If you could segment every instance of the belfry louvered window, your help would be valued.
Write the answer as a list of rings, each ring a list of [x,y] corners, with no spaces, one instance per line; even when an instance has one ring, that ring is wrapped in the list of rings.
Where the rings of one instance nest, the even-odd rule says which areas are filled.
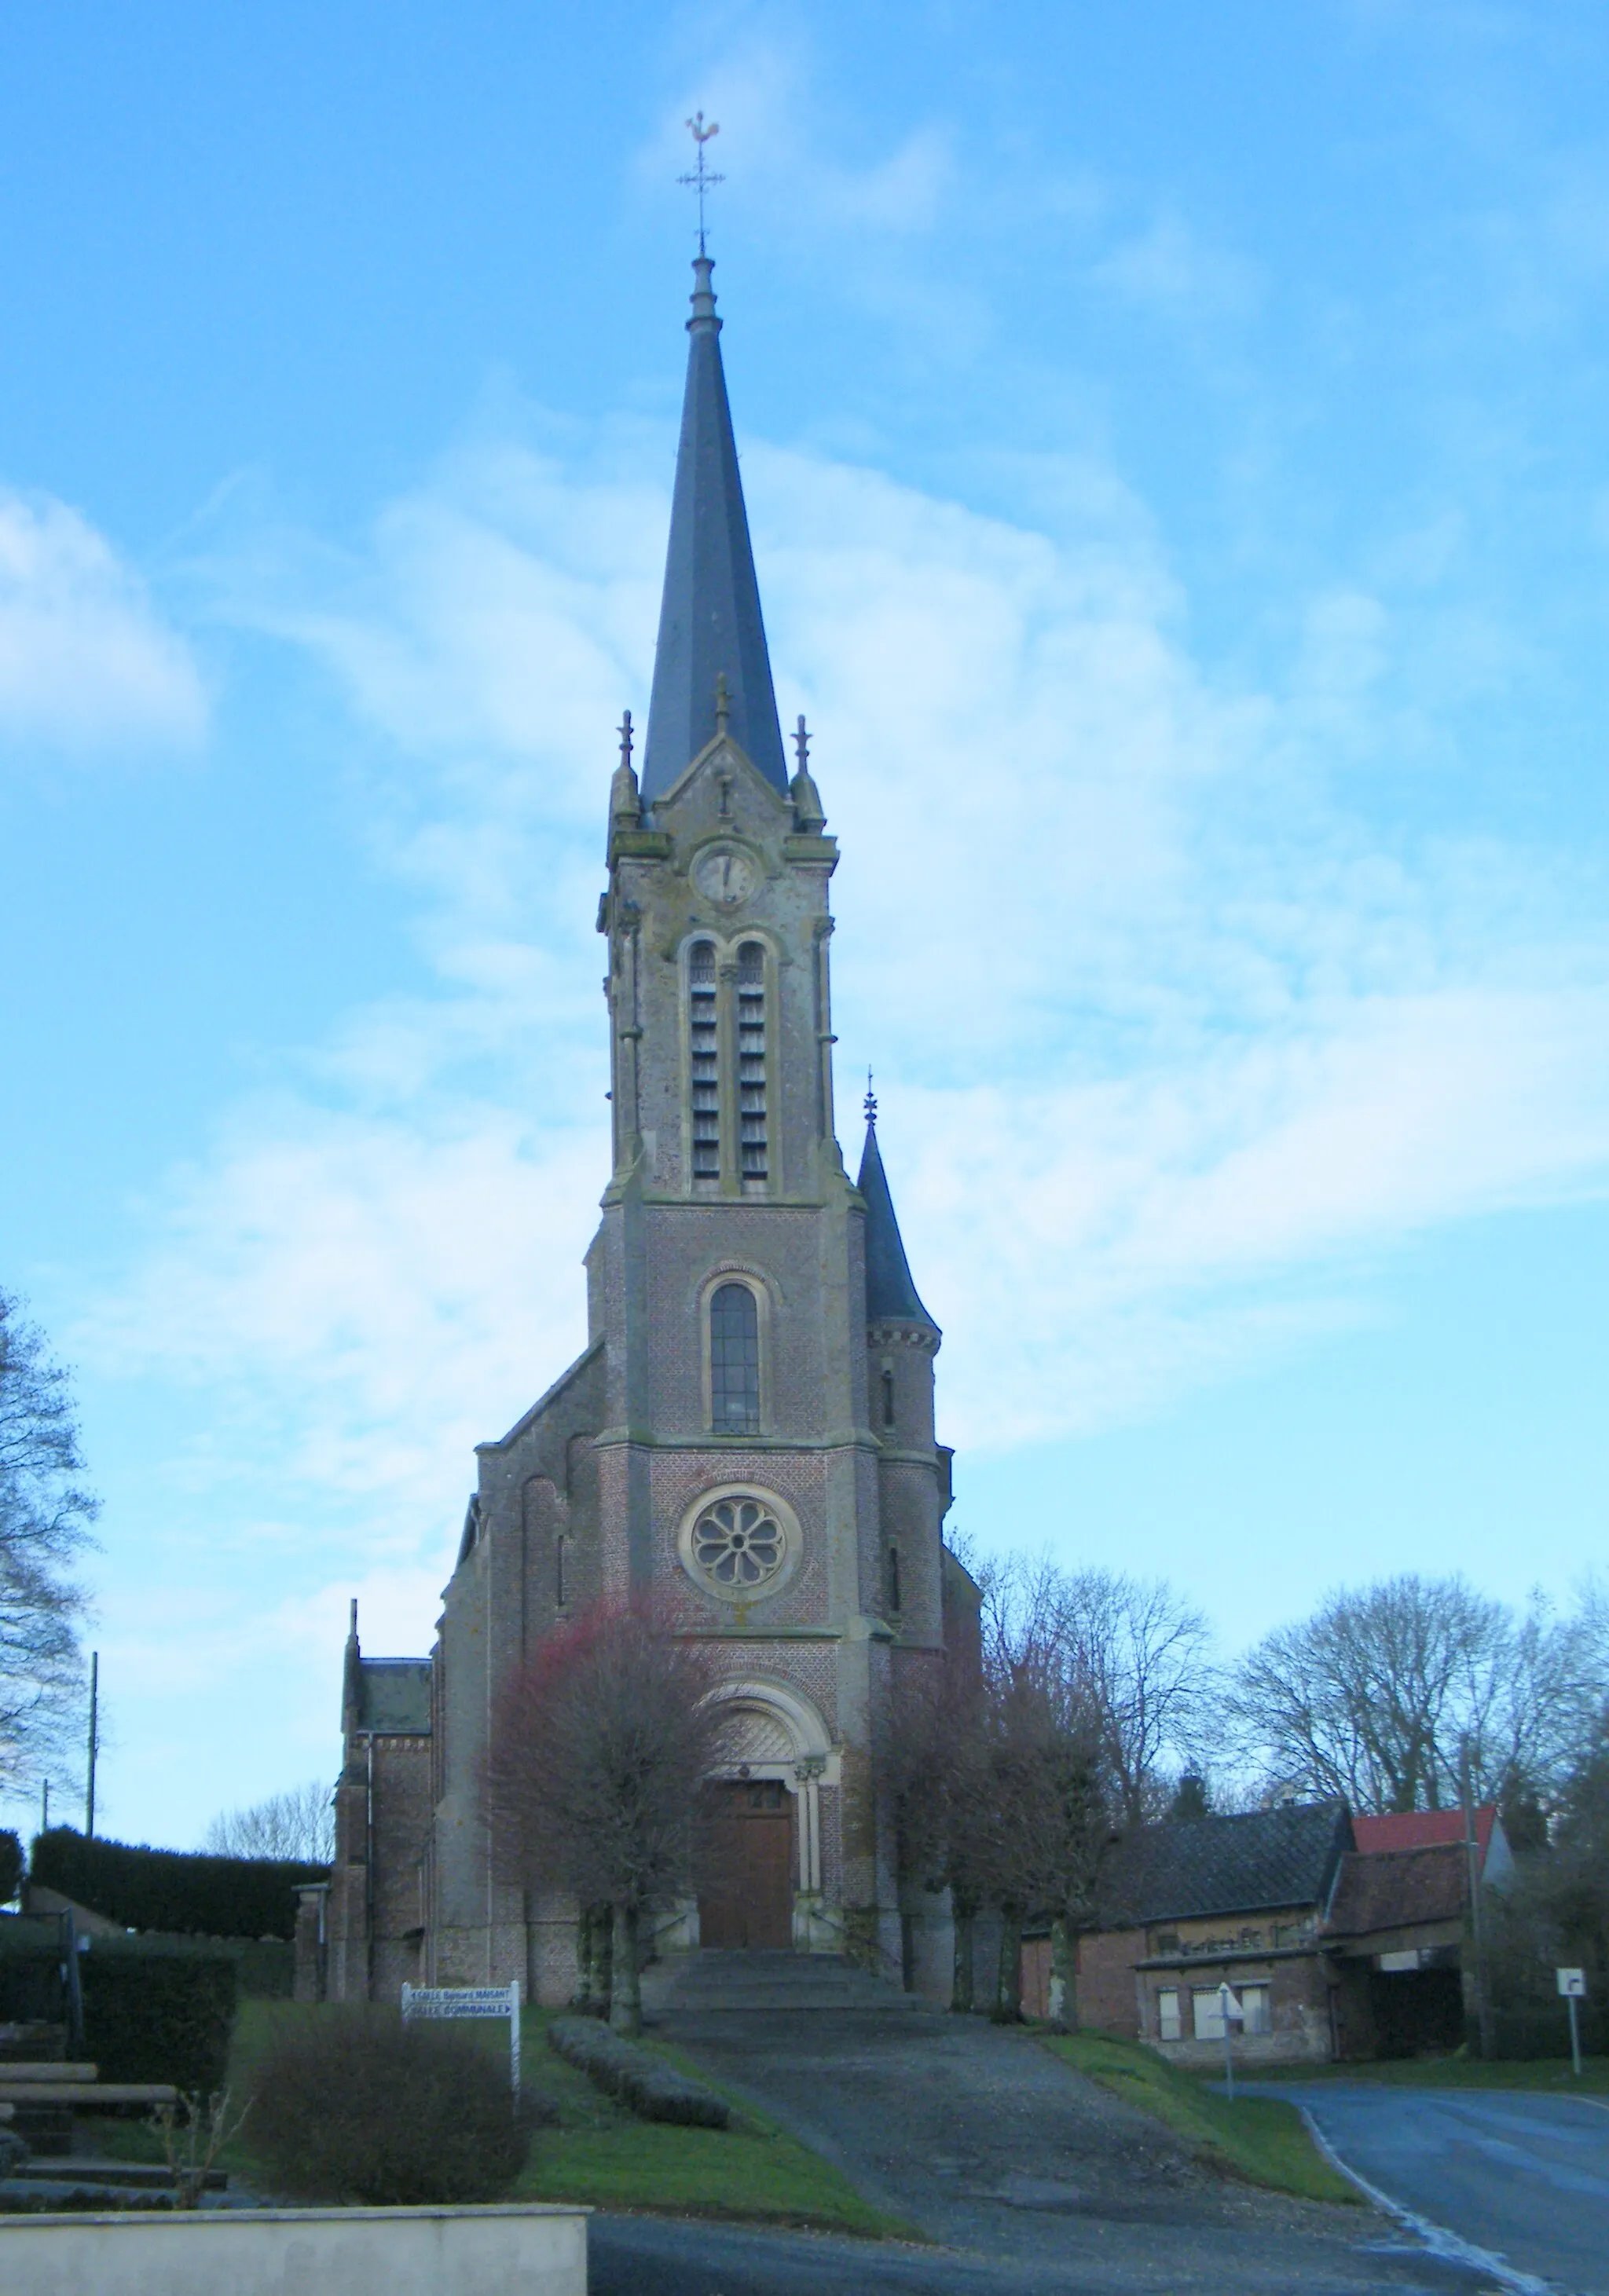
[[[712,944],[700,941],[691,949],[689,960],[689,1033],[692,1072],[693,1170],[694,1179],[718,1179],[720,1164],[719,1077],[716,954]]]
[[[757,1305],[753,1292],[743,1283],[721,1283],[710,1300],[710,1323],[711,1420],[714,1431],[719,1434],[752,1434],[759,1431],[759,1344]]]
[[[737,974],[741,1166],[743,1181],[765,1181],[768,1172],[767,1093],[765,953],[762,945],[751,941],[740,946]]]

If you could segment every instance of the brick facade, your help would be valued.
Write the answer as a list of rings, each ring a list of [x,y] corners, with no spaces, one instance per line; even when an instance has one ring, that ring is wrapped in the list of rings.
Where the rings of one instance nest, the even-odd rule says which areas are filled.
[[[718,1657],[746,1775],[781,1779],[793,1804],[796,1948],[854,1951],[886,1973],[914,1967],[923,1985],[948,1994],[948,1922],[941,1904],[899,1905],[883,1768],[897,1669],[933,1660],[951,1624],[965,1625],[970,1582],[941,1549],[950,1455],[935,1442],[932,1376],[940,1335],[912,1286],[874,1136],[852,1185],[834,1133],[827,889],[838,857],[810,773],[784,774],[756,598],[670,597],[684,557],[700,582],[727,578],[674,528],[654,709],[670,677],[683,714],[708,726],[693,754],[670,758],[664,715],[651,719],[643,791],[626,751],[609,793],[608,885],[598,916],[607,951],[613,1162],[587,1264],[588,1349],[506,1436],[478,1447],[478,1480],[430,1662],[429,1730],[393,1741],[349,1725],[339,1878],[330,1903],[330,1988],[389,1993],[416,1972],[435,1982],[523,1980],[541,2000],[562,2001],[574,1985],[572,1909],[509,1887],[479,1790],[499,1689],[546,1634],[597,1598],[664,1587]],[[723,1490],[755,1497],[783,1527],[784,1561],[736,1600],[693,1556],[693,1525]],[[715,1412],[710,1303],[724,1286],[748,1297],[759,1368],[736,1433]],[[694,490],[701,534],[721,529],[747,562],[735,457],[710,456],[685,430],[676,500]],[[695,299],[687,422],[728,425],[711,313]],[[706,696],[666,666],[736,613]],[[698,1913],[688,1906],[662,1932],[668,1944],[695,1944]]]

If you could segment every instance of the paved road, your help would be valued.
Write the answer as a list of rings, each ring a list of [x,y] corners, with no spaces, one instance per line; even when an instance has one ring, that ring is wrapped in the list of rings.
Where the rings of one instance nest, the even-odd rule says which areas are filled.
[[[1157,2285],[1147,2276],[1136,2280],[1126,2255],[1072,2241],[1037,2259],[1005,2259],[942,2248],[925,2249],[677,2220],[600,2215],[590,2220],[588,2296],[1132,2296],[1137,2288]],[[1252,2284],[1289,2296],[1401,2296],[1409,2290],[1433,2296],[1497,2296],[1489,2275],[1454,2261],[1440,2263],[1421,2250],[1376,2236],[1349,2254],[1340,2245],[1324,2259],[1299,2248],[1271,2280],[1259,2272]],[[1218,2296],[1244,2289],[1233,2244],[1218,2236],[1202,2242],[1193,2268],[1167,2285]]]
[[[1609,2296],[1609,2108],[1587,2099],[1549,2094],[1407,2090],[1376,2086],[1266,2084],[1264,2093],[1302,2101],[1344,2163],[1408,2210],[1570,2296]]]
[[[1169,2130],[1074,2073],[1027,2033],[927,2013],[873,2015],[772,2012],[762,2017],[688,2014],[670,2009],[661,2030],[838,2165],[872,2203],[921,2230],[932,2247],[886,2246],[651,2219],[595,2218],[593,2296],[1404,2296],[1405,2291],[1475,2292],[1492,2284],[1466,2263],[1436,2259],[1373,2211],[1301,2203],[1232,2182],[1204,2169]]]

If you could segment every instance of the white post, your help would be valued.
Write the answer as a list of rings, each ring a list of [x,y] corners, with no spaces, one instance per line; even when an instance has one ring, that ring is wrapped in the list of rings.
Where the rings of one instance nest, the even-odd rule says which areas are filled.
[[[1227,1980],[1220,1982],[1218,1996],[1223,2030],[1227,2093],[1230,2102],[1234,2097],[1234,2075],[1232,2048],[1232,2023],[1241,2018],[1240,2005]]]
[[[1556,1969],[1556,1984],[1559,1995],[1566,1999],[1570,2022],[1573,2076],[1579,2079],[1582,2072],[1580,2045],[1578,2000],[1585,1995],[1586,1988],[1584,1968],[1559,1967]]]
[[[519,1980],[510,1982],[510,2028],[512,2087],[516,2101],[521,2095],[521,1989]]]

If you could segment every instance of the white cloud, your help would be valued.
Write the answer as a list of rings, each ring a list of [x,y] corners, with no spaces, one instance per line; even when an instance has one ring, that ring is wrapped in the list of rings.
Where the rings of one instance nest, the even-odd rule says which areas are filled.
[[[0,728],[8,739],[72,750],[152,743],[193,744],[204,732],[208,710],[201,681],[186,647],[157,617],[139,580],[81,514],[56,500],[0,491]]]
[[[1383,600],[1342,591],[1313,601],[1288,692],[1227,691],[1190,656],[1181,598],[1139,512],[1115,486],[1045,477],[1063,513],[1055,537],[981,517],[865,472],[751,445],[744,462],[783,708],[809,712],[822,792],[843,845],[834,953],[845,1083],[868,1057],[879,1067],[888,1153],[920,1283],[946,1325],[945,1423],[964,1443],[997,1446],[1108,1424],[1355,1315],[1377,1255],[1434,1224],[1602,1185],[1609,1161],[1609,961],[1553,877],[1488,847],[1435,845],[1348,810],[1346,767],[1389,737],[1402,640]],[[258,579],[233,607],[318,653],[407,791],[412,828],[391,857],[422,890],[443,994],[363,1013],[316,1059],[304,1101],[238,1111],[205,1168],[177,1177],[147,1261],[99,1338],[228,1394],[246,1450],[275,1460],[285,1488],[329,1494],[367,1568],[434,1569],[451,1542],[474,1440],[496,1434],[558,1373],[581,1339],[580,1255],[606,1172],[595,898],[613,724],[622,698],[644,699],[666,502],[622,432],[570,469],[504,441],[469,447],[377,523],[365,557],[268,604]]]
[[[1178,215],[1165,211],[1154,217],[1143,229],[1120,242],[1094,265],[1092,274],[1096,282],[1136,303],[1158,309],[1239,318],[1256,308],[1260,283],[1256,268],[1244,258],[1210,244]]]

